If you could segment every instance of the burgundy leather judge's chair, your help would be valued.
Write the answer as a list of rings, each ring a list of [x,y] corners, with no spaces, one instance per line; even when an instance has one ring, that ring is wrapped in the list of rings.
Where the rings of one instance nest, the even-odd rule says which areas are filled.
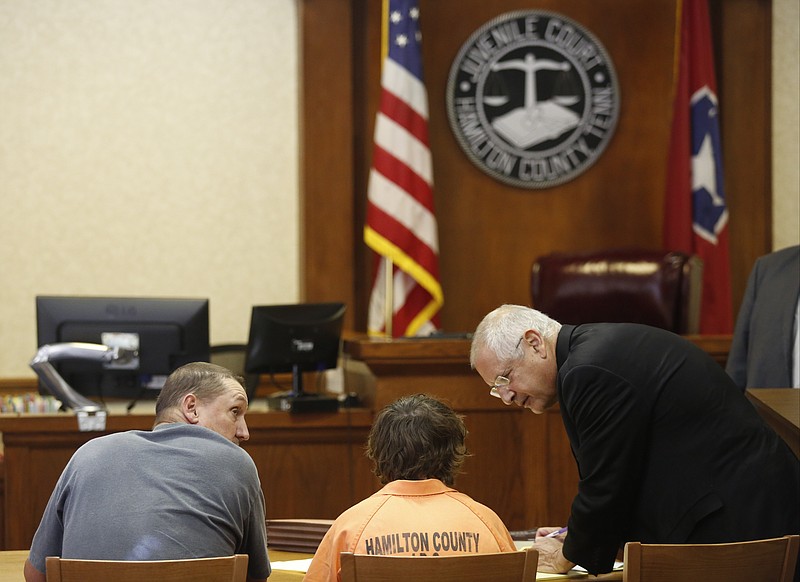
[[[616,249],[572,254],[556,253],[540,257],[534,262],[531,277],[531,294],[533,307],[562,323],[575,324],[598,322],[626,322],[641,323],[666,329],[681,334],[698,334],[702,280],[702,261],[695,256],[682,253],[633,249]]]

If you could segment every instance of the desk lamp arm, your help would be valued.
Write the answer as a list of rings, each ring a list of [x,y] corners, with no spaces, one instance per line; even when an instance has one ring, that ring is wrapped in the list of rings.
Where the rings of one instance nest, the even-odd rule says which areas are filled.
[[[36,373],[45,388],[66,406],[78,412],[86,412],[91,413],[103,410],[102,406],[76,392],[61,376],[50,362],[69,359],[77,359],[110,363],[115,362],[125,363],[138,355],[136,351],[117,347],[110,347],[99,344],[72,342],[64,343],[48,344],[41,347],[31,361],[30,366]]]

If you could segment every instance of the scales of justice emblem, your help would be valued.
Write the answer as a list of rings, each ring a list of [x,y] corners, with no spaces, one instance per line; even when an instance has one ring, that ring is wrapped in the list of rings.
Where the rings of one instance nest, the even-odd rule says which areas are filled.
[[[539,102],[537,97],[536,74],[539,70],[567,71],[570,67],[569,63],[543,59],[537,60],[533,52],[528,52],[522,60],[512,60],[492,65],[492,71],[515,69],[524,72],[525,77],[524,88],[524,105],[494,119],[492,125],[496,131],[518,147],[525,148],[555,138],[580,124],[580,116],[563,105],[573,105],[580,100],[574,96],[556,96],[549,100]],[[509,97],[485,95],[484,103],[491,106],[506,105]]]
[[[558,185],[574,178],[593,164],[605,148],[615,129],[619,112],[619,91],[613,66],[602,45],[586,30],[566,17],[547,11],[511,12],[496,18],[477,30],[463,46],[451,67],[447,89],[447,109],[451,127],[462,149],[479,168],[500,181],[523,188],[543,188]]]

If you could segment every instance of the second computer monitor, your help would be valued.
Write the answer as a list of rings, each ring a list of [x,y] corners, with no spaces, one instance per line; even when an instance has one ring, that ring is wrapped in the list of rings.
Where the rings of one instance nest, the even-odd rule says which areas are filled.
[[[340,348],[342,324],[346,306],[342,303],[314,303],[253,306],[245,368],[248,374],[293,373],[293,392],[296,396],[302,393],[302,372],[321,371],[337,367]]]

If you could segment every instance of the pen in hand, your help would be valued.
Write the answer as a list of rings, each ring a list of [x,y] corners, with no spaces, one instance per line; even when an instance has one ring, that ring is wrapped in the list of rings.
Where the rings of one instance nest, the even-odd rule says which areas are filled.
[[[555,537],[559,535],[567,533],[568,529],[566,526],[547,534],[543,537],[550,538]]]

